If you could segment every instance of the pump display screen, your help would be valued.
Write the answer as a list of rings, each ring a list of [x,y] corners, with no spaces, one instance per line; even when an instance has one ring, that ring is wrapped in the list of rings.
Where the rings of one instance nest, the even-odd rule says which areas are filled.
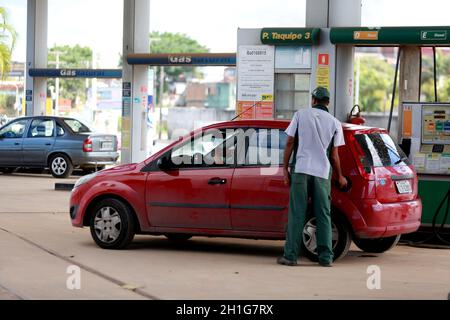
[[[422,105],[422,143],[427,144],[450,144],[450,109],[448,106],[432,105]]]

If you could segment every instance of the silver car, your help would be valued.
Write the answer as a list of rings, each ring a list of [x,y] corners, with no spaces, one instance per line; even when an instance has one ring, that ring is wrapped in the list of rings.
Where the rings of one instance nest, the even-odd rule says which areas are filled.
[[[49,168],[53,176],[57,178],[66,178],[71,174],[74,168],[80,168],[85,171],[100,170],[110,164],[115,164],[119,156],[117,149],[117,136],[109,134],[95,134],[83,123],[73,118],[41,116],[17,118],[0,128],[0,172],[9,173],[20,167],[31,168]]]

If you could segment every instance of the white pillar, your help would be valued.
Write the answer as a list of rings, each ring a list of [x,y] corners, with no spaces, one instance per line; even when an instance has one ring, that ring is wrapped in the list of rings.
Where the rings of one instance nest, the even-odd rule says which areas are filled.
[[[361,26],[361,0],[307,0],[306,5],[306,27],[318,27],[322,28],[341,27],[352,27]],[[354,50],[354,46],[344,46],[338,45],[335,54],[335,78],[329,81],[335,84],[330,86],[332,98],[333,114],[341,121],[345,121],[349,112],[353,105],[354,83],[353,68]],[[317,60],[317,57],[312,58]]]
[[[47,43],[47,27],[48,5],[48,0],[27,0],[27,43],[26,66],[26,115],[45,115],[46,109],[47,85],[47,78],[33,78],[29,76],[29,68],[47,68],[47,56],[48,52]]]
[[[123,39],[123,75],[122,79],[123,85],[122,124],[122,138],[121,161],[123,163],[139,162],[145,159],[147,146],[146,139],[147,135],[146,118],[146,113],[148,89],[148,66],[132,66],[128,64],[126,58],[129,53],[149,53],[149,26],[150,4],[150,0],[124,0]]]

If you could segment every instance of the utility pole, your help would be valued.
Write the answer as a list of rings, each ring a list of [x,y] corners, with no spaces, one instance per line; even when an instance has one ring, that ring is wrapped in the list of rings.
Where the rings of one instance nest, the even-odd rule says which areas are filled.
[[[159,140],[161,140],[162,132],[162,113],[163,99],[164,79],[165,78],[164,71],[164,66],[161,66],[160,69],[160,76],[159,99],[159,132],[158,137],[159,135]]]
[[[58,116],[59,106],[59,89],[60,84],[59,82],[60,80],[58,76],[55,80],[55,90],[56,95],[55,106],[54,115],[57,116]],[[55,52],[56,56],[56,69],[59,69],[59,57],[61,52],[57,51]]]
[[[54,115],[58,116],[59,104],[59,97],[60,85],[60,81],[59,77],[56,77],[55,80],[55,96],[56,96],[55,101],[55,105],[54,112],[53,110]],[[59,51],[54,51],[56,62],[50,62],[49,60],[48,64],[55,64],[55,68],[58,69],[59,69],[60,65],[60,54],[64,53]]]

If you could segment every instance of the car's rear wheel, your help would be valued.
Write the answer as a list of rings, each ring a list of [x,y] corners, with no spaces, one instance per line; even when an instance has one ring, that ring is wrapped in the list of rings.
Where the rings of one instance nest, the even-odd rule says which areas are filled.
[[[128,246],[134,238],[135,232],[135,222],[131,210],[122,202],[116,199],[103,199],[94,207],[90,221],[90,229],[92,237],[98,246],[105,249],[122,249]]]
[[[164,235],[170,240],[173,241],[177,241],[181,242],[186,241],[192,238],[192,235],[186,234],[177,234],[173,233],[175,234],[168,234]]]
[[[358,248],[366,252],[371,253],[382,253],[389,250],[395,246],[396,246],[400,239],[400,235],[390,237],[373,239],[368,239],[354,238],[353,241]]]
[[[66,178],[72,174],[73,170],[73,165],[69,157],[63,154],[55,154],[57,155],[52,156],[49,162],[49,165],[50,171],[53,177],[58,178]]]
[[[6,167],[4,168],[0,168],[0,172],[4,174],[11,174],[17,169],[15,168],[10,167]]]
[[[339,218],[333,215],[332,220],[332,244],[334,259],[334,261],[338,260],[346,255],[350,247],[352,238],[351,233],[346,223]],[[318,260],[317,244],[316,231],[316,218],[313,216],[311,216],[306,219],[306,222],[302,234],[302,252],[306,257],[312,261],[317,262]]]

